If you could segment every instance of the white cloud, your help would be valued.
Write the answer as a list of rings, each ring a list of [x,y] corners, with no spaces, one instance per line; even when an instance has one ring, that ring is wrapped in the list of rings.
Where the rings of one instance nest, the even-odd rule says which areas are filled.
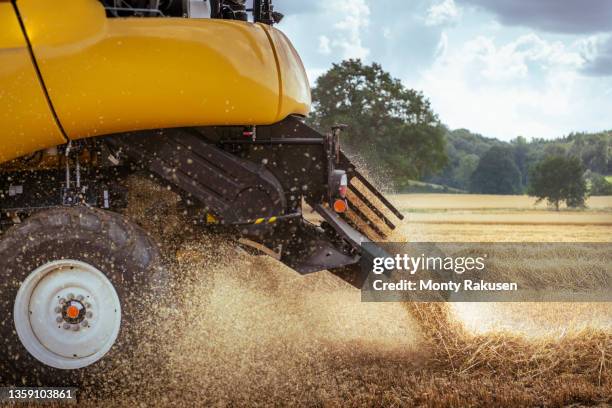
[[[335,35],[331,42],[332,48],[340,52],[340,57],[344,59],[349,58],[366,58],[370,50],[363,46],[362,36],[362,32],[369,24],[370,9],[365,0],[355,0],[350,2],[343,0],[330,0],[326,2],[326,6],[330,15],[342,17],[337,21],[333,25]]]
[[[589,60],[593,59],[597,57],[599,48],[609,39],[612,35],[608,34],[598,34],[589,36],[583,39],[578,42],[583,58]]]
[[[425,20],[426,25],[431,26],[450,24],[457,22],[461,16],[461,12],[453,0],[442,0],[441,2],[433,5],[427,10],[427,14]]]
[[[583,72],[593,75],[612,76],[612,33],[607,33],[590,36],[578,42],[585,63]]]
[[[309,3],[310,14],[306,15],[300,14],[289,14],[278,27],[287,33],[302,54],[304,50],[319,57],[327,63],[350,58],[360,58],[364,59],[371,53],[366,44],[371,15],[368,0],[316,0]],[[292,10],[291,3],[287,1],[287,4],[279,3],[277,9],[283,11],[285,6]]]
[[[316,68],[306,68],[306,73],[309,80],[310,84],[314,85],[314,84],[319,76],[323,75],[327,70],[328,69]]]
[[[327,55],[331,53],[330,42],[329,38],[325,35],[320,35],[319,38],[319,43],[318,52],[322,54]]]
[[[547,41],[532,33],[500,45],[492,37],[480,36],[466,42],[456,49],[449,50],[446,37],[442,36],[438,48],[438,57],[432,67],[423,73],[419,86],[430,98],[434,108],[451,128],[464,127],[486,135],[508,139],[520,134],[535,137],[558,137],[570,130],[581,130],[609,128],[611,124],[605,113],[605,93],[598,89],[597,82],[578,73],[584,61],[581,55],[581,47],[576,43],[566,45],[560,42]]]
[[[514,81],[529,77],[529,66],[534,64],[538,67],[545,70],[576,70],[584,62],[576,50],[569,50],[562,42],[547,42],[533,33],[521,36],[512,42],[497,47],[493,38],[481,36],[465,44],[461,57],[462,61],[471,64],[484,78],[495,81]]]
[[[446,55],[448,50],[448,37],[447,32],[443,31],[440,36],[440,39],[436,47],[435,55],[437,60],[438,59],[445,58]]]

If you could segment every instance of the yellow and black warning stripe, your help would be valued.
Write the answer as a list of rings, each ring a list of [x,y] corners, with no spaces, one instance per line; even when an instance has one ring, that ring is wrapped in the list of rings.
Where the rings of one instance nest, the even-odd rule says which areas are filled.
[[[292,218],[300,217],[301,213],[297,212],[291,214],[275,216],[267,217],[262,217],[245,221],[246,222],[236,222],[232,224],[236,225],[260,225],[274,224],[280,221]],[[213,214],[207,212],[206,217],[206,223],[210,225],[211,224],[221,224],[220,220],[216,218]]]
[[[255,220],[254,220],[253,224],[257,225],[262,224],[269,223],[267,224],[274,223],[278,220],[278,217],[276,216],[272,216],[274,217],[267,217],[269,218],[264,217],[262,218],[258,218]]]
[[[267,217],[263,217],[252,220],[249,224],[254,225],[259,225],[272,224],[289,219],[294,218],[300,217],[303,215],[299,212],[295,212],[297,213]]]

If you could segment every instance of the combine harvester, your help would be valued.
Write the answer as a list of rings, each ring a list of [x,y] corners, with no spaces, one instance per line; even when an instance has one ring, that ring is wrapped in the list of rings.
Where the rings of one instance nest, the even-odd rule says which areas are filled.
[[[0,0],[0,220],[4,231],[0,245],[0,383],[30,381],[33,376],[47,384],[72,377],[66,373],[87,371],[112,349],[107,358],[128,353],[120,340],[133,329],[138,330],[137,307],[142,296],[164,290],[164,272],[157,247],[148,235],[116,212],[127,206],[126,178],[137,172],[146,172],[179,194],[187,214],[197,223],[223,228],[273,254],[282,262],[302,274],[330,270],[358,287],[364,279],[358,261],[376,249],[365,250],[362,243],[383,239],[403,216],[361,175],[340,149],[340,126],[323,136],[302,122],[310,109],[310,88],[301,60],[286,36],[271,26],[283,16],[273,10],[270,0],[254,0],[253,10],[246,10],[242,1],[73,0],[60,3],[47,0]],[[305,203],[321,216],[321,223],[306,222],[301,211]]]

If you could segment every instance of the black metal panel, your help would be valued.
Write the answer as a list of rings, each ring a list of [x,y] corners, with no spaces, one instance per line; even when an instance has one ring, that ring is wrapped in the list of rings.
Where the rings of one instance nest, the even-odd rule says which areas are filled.
[[[66,187],[64,170],[39,170],[37,171],[19,171],[0,174],[0,212],[4,215],[8,213],[20,213],[27,214],[38,210],[51,208],[64,205],[62,194]],[[73,204],[80,203],[99,208],[123,208],[126,204],[126,189],[122,186],[107,179],[106,174],[102,176],[86,168],[82,169],[81,188],[76,191],[81,199]]]
[[[286,204],[282,186],[268,170],[224,151],[209,143],[197,133],[187,129],[167,129],[156,133],[144,132],[116,135],[106,139],[109,144],[119,149],[138,165],[148,169],[220,218],[222,223],[231,224],[246,223],[257,218],[284,214]]]

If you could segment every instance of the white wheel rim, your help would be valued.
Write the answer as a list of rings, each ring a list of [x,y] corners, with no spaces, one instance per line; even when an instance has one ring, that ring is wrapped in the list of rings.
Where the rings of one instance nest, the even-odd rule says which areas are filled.
[[[76,369],[89,366],[104,356],[116,341],[121,326],[121,305],[117,294],[112,284],[103,273],[91,265],[80,261],[70,260],[60,260],[47,263],[33,271],[23,282],[16,296],[14,307],[14,321],[17,334],[21,342],[31,355],[44,364],[59,369]]]

